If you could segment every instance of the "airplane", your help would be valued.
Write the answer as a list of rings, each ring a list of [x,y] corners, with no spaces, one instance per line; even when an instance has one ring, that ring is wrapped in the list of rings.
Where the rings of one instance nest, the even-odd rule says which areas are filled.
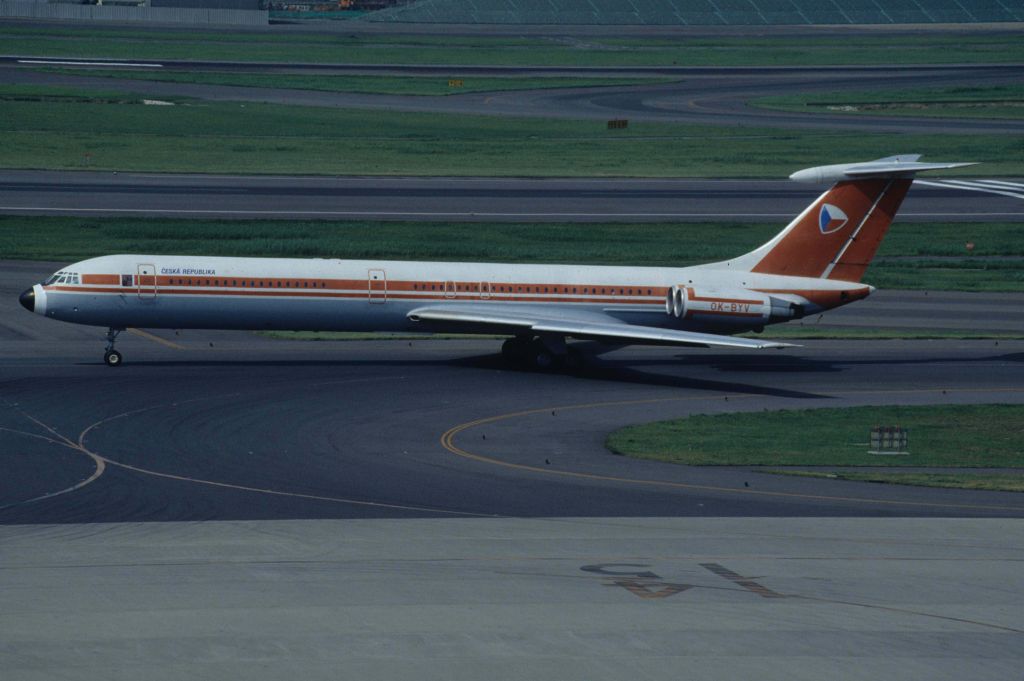
[[[690,267],[646,267],[218,257],[122,254],[98,257],[71,264],[19,295],[20,303],[31,312],[62,321],[108,328],[104,362],[114,368],[124,361],[115,344],[118,334],[127,328],[488,333],[509,336],[501,348],[504,358],[543,369],[578,365],[581,359],[567,338],[619,345],[641,344],[752,349],[783,348],[791,344],[733,335],[815,314],[865,298],[875,290],[860,281],[918,172],[963,167],[973,163],[921,163],[918,155],[898,155],[871,161],[808,168],[791,174],[791,180],[832,185],[769,242],[732,260]]]

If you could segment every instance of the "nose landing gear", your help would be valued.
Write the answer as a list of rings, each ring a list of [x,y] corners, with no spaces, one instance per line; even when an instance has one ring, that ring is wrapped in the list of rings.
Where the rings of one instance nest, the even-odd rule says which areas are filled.
[[[106,337],[107,343],[104,356],[104,362],[111,367],[116,367],[121,365],[123,361],[122,354],[115,349],[115,343],[117,336],[125,329],[109,327]]]

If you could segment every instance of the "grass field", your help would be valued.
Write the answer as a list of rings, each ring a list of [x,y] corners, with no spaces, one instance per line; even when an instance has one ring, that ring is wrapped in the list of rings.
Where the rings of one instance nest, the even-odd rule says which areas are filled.
[[[534,89],[601,87],[672,82],[669,78],[611,78],[517,77],[483,77],[461,74],[456,70],[447,76],[412,76],[408,77],[377,75],[356,76],[206,72],[164,70],[156,71],[131,71],[104,69],[77,69],[52,69],[61,73],[123,79],[248,87],[295,89],[376,94],[440,96],[464,93]],[[450,81],[458,81],[459,85],[452,85]]]
[[[1024,43],[1015,32],[981,33],[973,31],[891,35],[806,36],[710,37],[687,37],[678,39],[593,37],[572,41],[557,37],[378,35],[296,33],[212,32],[168,29],[152,30],[125,28],[7,25],[0,27],[0,38],[6,54],[25,56],[72,57],[371,64],[629,66],[688,66],[979,63],[1011,63],[1024,61]]]
[[[1024,475],[1009,473],[984,474],[980,473],[909,473],[877,471],[872,472],[838,471],[831,473],[806,471],[778,470],[770,470],[765,472],[786,475],[794,475],[798,476],[918,486],[998,491],[1024,492]]]
[[[554,223],[480,223],[258,220],[254,221],[10,216],[0,216],[0,253],[7,258],[70,261],[117,252],[243,256],[365,258],[418,260],[684,266],[731,258],[768,241],[783,225],[759,223],[611,224]],[[986,255],[1024,255],[1024,231],[1018,223],[908,223],[895,225],[879,252],[885,256],[933,256],[940,259],[919,261],[875,260],[864,279],[879,287],[941,290],[1024,291],[1024,260],[985,260]],[[962,254],[965,238],[975,241],[975,249],[970,257],[947,257]]]
[[[150,106],[139,95],[109,92],[98,93],[40,86],[0,86],[0,167],[175,172],[395,175],[739,177],[786,177],[796,169],[847,159],[872,159],[892,154],[894,148],[912,150],[930,158],[984,161],[955,175],[1024,176],[1024,135],[907,135],[818,132],[634,122],[625,130],[607,130],[605,122],[336,109],[252,103],[174,101],[175,106]]]
[[[633,457],[691,465],[763,465],[937,467],[999,468],[1024,466],[1024,405],[952,405],[914,407],[898,406],[800,410],[714,415],[696,415],[683,419],[628,427],[611,434],[606,445],[614,452]],[[876,456],[868,453],[870,430],[877,425],[909,428],[909,456]]]
[[[764,97],[752,100],[750,104],[767,108],[805,112],[837,112],[876,115],[898,115],[989,118],[1024,118],[1024,84],[986,87],[957,87],[922,89],[884,90],[863,92],[812,93],[795,95]]]

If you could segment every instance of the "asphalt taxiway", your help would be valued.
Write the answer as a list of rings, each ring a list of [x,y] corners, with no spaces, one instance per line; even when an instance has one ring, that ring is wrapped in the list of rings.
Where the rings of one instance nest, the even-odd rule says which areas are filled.
[[[806,347],[753,353],[639,347],[604,353],[591,346],[590,366],[579,376],[506,370],[494,339],[321,342],[281,341],[238,332],[140,331],[118,343],[127,365],[113,370],[101,365],[102,330],[55,323],[17,308],[16,293],[52,268],[37,264],[5,263],[0,293],[4,407],[0,423],[5,475],[0,487],[0,521],[9,523],[130,521],[149,520],[507,516],[642,516],[955,515],[1024,516],[1021,495],[876,485],[773,476],[753,470],[678,467],[611,456],[603,447],[604,436],[620,425],[698,413],[871,404],[1024,402],[1024,341],[807,341]],[[1019,327],[1020,295],[963,297],[957,303],[1011,332]],[[897,294],[876,304],[860,302],[861,319],[894,325],[889,313],[914,306],[912,294]]]
[[[482,221],[636,221],[770,221],[782,224],[802,212],[824,188],[782,180],[447,178],[372,177],[259,176],[0,170],[0,213],[30,215],[209,217],[228,219],[269,218]],[[1024,218],[1024,181],[1013,178],[996,180],[916,181],[899,214],[903,221],[1008,221]]]
[[[182,97],[213,101],[261,102],[291,105],[397,111],[600,120],[614,118],[748,128],[789,128],[897,133],[1022,134],[1024,125],[1020,120],[858,115],[829,112],[810,113],[779,111],[749,106],[748,101],[763,96],[810,92],[874,91],[881,87],[912,88],[1015,84],[1020,82],[1020,64],[983,65],[842,67],[632,68],[623,70],[562,67],[480,67],[491,75],[520,76],[543,75],[574,76],[673,75],[679,82],[620,86],[521,90],[437,96],[390,95],[166,82],[112,78],[64,72],[38,71],[47,65],[13,56],[0,63],[0,84],[40,84],[124,91],[152,97]],[[240,70],[245,72],[310,71],[317,73],[363,73],[376,68],[358,65],[246,64]],[[238,69],[238,64],[198,64],[181,64],[185,70]],[[397,65],[386,67],[389,75],[420,74],[420,67]],[[66,69],[74,66],[65,59],[50,64]]]
[[[241,333],[141,331],[124,335],[125,366],[112,370],[100,362],[102,330],[52,322],[17,308],[16,293],[55,265],[2,262],[0,271],[0,643],[5,680],[243,678],[269,681],[289,674],[308,679],[578,680],[691,679],[1006,679],[1020,671],[1024,638],[1023,495],[932,489],[774,476],[752,469],[688,468],[615,457],[603,448],[604,434],[622,425],[689,414],[869,404],[1024,403],[1024,341],[813,341],[785,352],[731,353],[636,347],[595,356],[578,376],[506,370],[498,359],[496,340],[280,341]],[[844,322],[925,323],[948,306],[989,318],[996,327],[1020,328],[1021,295],[896,293],[852,305]]]

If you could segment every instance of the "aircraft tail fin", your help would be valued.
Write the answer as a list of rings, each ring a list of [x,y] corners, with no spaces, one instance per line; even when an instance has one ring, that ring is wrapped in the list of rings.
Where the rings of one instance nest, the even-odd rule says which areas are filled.
[[[833,182],[832,186],[769,242],[752,252],[728,262],[729,268],[740,268],[751,272],[853,281],[860,281],[877,250],[913,181],[916,172],[963,167],[974,163],[920,163],[918,154],[887,157],[869,162],[814,167],[793,173],[789,178],[801,182]]]

